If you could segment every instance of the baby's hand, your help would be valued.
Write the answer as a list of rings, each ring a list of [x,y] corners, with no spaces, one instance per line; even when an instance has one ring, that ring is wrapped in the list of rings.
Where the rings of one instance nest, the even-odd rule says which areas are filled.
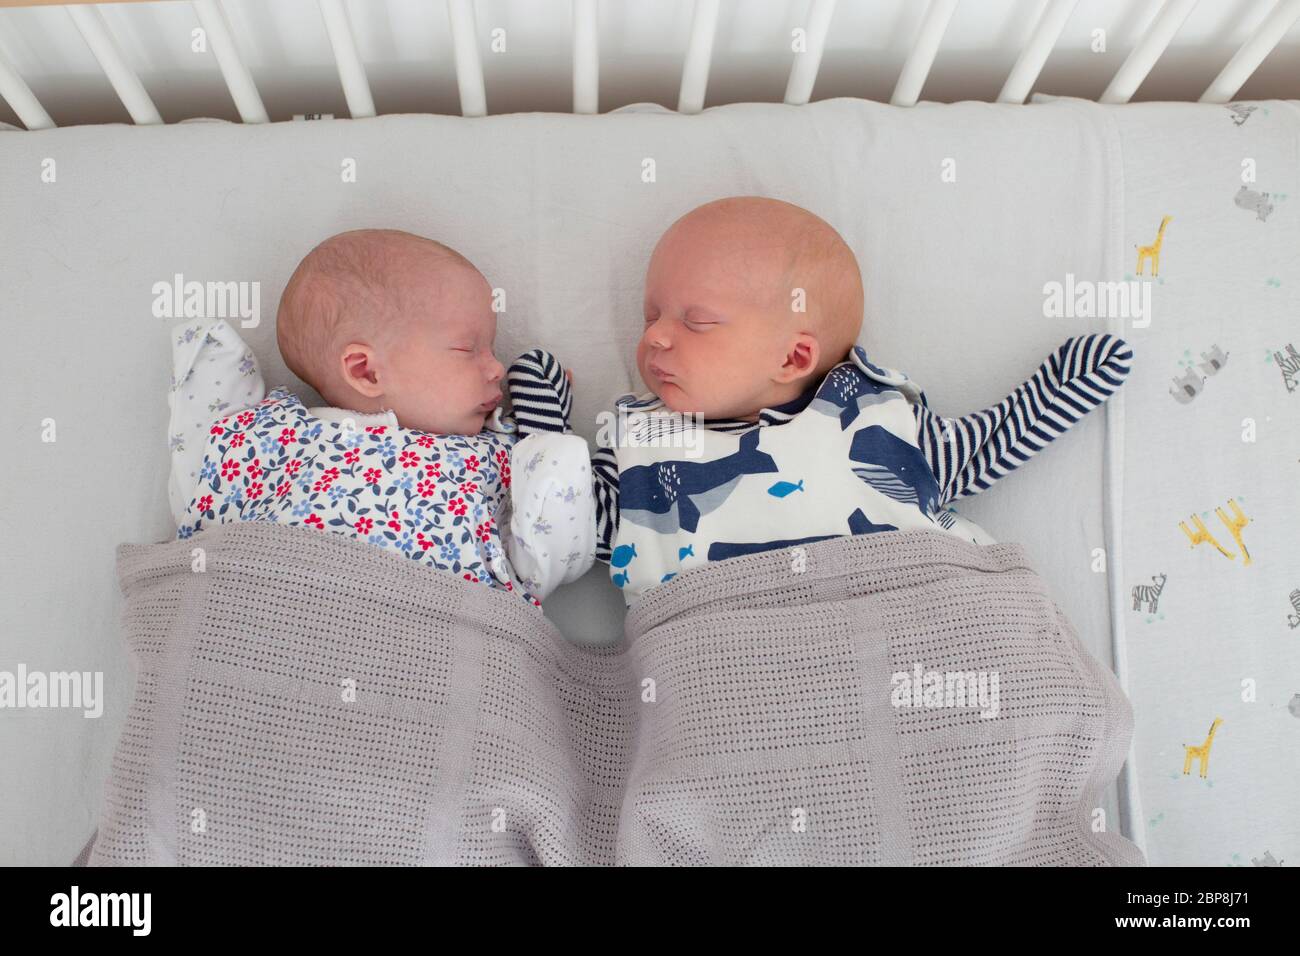
[[[565,372],[566,378],[572,386],[573,376],[571,370],[566,369]]]

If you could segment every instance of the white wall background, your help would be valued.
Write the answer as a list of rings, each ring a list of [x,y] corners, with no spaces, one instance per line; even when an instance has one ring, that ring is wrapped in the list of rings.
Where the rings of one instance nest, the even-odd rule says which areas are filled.
[[[459,113],[447,9],[443,0],[347,0],[347,8],[379,112]],[[239,51],[249,67],[273,121],[308,111],[348,115],[317,0],[222,0]],[[475,0],[489,112],[568,111],[572,106],[571,0]],[[212,54],[191,52],[191,33],[199,24],[192,5],[182,0],[98,5],[107,23],[167,123],[200,116],[239,120]],[[62,6],[0,8],[0,52],[18,70],[58,125],[131,121]],[[690,0],[599,0],[600,110],[648,100],[675,108],[694,3]],[[813,99],[848,96],[887,101],[928,5],[920,0],[838,0]],[[921,99],[945,102],[994,99],[1048,0],[962,0],[953,16]],[[782,100],[789,72],[791,30],[805,23],[812,0],[722,0],[706,104]],[[1080,0],[1035,86],[1036,91],[1090,98],[1098,96],[1162,6],[1163,0]],[[1134,100],[1195,100],[1273,7],[1275,0],[1200,0]],[[1300,27],[1298,22],[1240,91],[1237,99],[1300,98]],[[489,51],[490,33],[497,27],[506,30],[506,52]],[[1106,52],[1092,52],[1093,30],[1106,32]],[[19,123],[9,105],[0,100],[0,122]]]

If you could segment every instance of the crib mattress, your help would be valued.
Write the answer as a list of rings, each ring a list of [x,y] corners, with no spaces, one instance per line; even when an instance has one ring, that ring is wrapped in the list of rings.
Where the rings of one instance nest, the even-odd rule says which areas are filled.
[[[853,248],[863,269],[867,308],[861,344],[877,363],[907,371],[941,414],[960,415],[998,402],[1070,334],[1113,330],[1135,346],[1135,369],[1121,395],[1000,484],[956,507],[999,540],[1021,542],[1090,650],[1126,680],[1138,720],[1133,774],[1121,789],[1153,862],[1234,862],[1264,853],[1300,859],[1297,835],[1281,817],[1288,803],[1276,724],[1251,725],[1228,706],[1240,691],[1211,680],[1230,649],[1251,647],[1242,664],[1262,682],[1295,664],[1296,639],[1274,634],[1274,594],[1300,586],[1294,551],[1295,407],[1262,352],[1284,346],[1297,288],[1295,104],[1266,102],[1240,126],[1225,107],[1160,104],[1108,109],[1082,100],[1044,98],[1030,107],[923,103],[908,111],[847,98],[804,106],[729,105],[690,118],[649,106],[597,117],[522,113],[473,120],[419,115],[246,126],[201,120],[163,127],[98,126],[40,132],[0,131],[0,287],[6,290],[11,371],[3,414],[15,465],[1,473],[4,572],[15,606],[0,667],[104,672],[104,716],[22,710],[0,724],[0,752],[23,772],[0,776],[0,862],[66,863],[90,834],[132,682],[116,621],[121,606],[111,571],[116,544],[168,539],[166,409],[172,315],[156,315],[154,284],[184,279],[258,282],[261,324],[240,330],[259,356],[268,384],[287,384],[312,405],[320,398],[286,370],[275,348],[273,316],[280,291],[299,258],[322,237],[348,228],[391,225],[454,244],[507,294],[496,350],[505,359],[538,344],[554,350],[575,372],[574,428],[590,440],[614,396],[640,387],[634,360],[644,268],[657,237],[681,213],[719,195],[759,193],[801,204],[833,223]],[[1045,283],[1114,281],[1135,272],[1133,244],[1150,244],[1163,214],[1173,215],[1152,289],[1156,322],[1137,330],[1129,317],[1045,313]],[[606,641],[620,634],[624,603],[601,566],[548,600],[545,610],[573,641]],[[1187,544],[1177,522],[1235,497],[1257,522],[1246,530],[1253,568]],[[1270,176],[1259,188],[1288,194],[1262,223],[1221,193],[1246,143]],[[1216,748],[1210,778],[1171,776],[1180,748],[1225,709],[1223,732],[1255,733],[1249,746]],[[1179,359],[1219,345],[1232,358],[1190,403],[1167,397]],[[1167,571],[1169,583],[1149,621],[1123,603],[1133,586]],[[1248,829],[1232,817],[1230,779],[1245,780],[1266,810]],[[1273,439],[1240,446],[1232,415],[1260,416]],[[1294,749],[1298,722],[1273,693],[1251,716],[1275,715]],[[1219,578],[1235,572],[1271,582],[1265,594]],[[1218,166],[1196,144],[1224,135]],[[1122,803],[1113,792],[1105,807],[1117,826]]]

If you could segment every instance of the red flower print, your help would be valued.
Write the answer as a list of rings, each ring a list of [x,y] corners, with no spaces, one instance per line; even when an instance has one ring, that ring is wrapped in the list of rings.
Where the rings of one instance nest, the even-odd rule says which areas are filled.
[[[366,426],[365,431],[371,434],[383,434],[386,430],[386,426]]]
[[[362,517],[355,522],[354,527],[357,532],[363,535],[368,535],[372,529],[373,525],[373,520],[367,517]]]
[[[322,530],[324,529],[324,524],[318,514],[312,513],[314,514],[309,515],[305,522],[306,525],[316,527]]]
[[[417,535],[417,544],[421,550],[429,550],[434,546],[434,542],[431,540],[426,538],[421,531]]]
[[[234,448],[243,447],[245,440],[245,435],[241,432],[234,432],[230,438],[230,447]]]
[[[467,507],[463,499],[459,497],[455,497],[448,501],[448,508],[454,515],[462,516],[466,513]]]
[[[205,513],[212,509],[213,499],[211,495],[203,495],[198,502],[198,509],[200,513]]]
[[[224,433],[225,429],[221,424],[213,424],[210,429],[210,434],[215,435],[220,435]]]
[[[481,463],[480,459],[475,455],[468,455],[465,460],[465,465],[468,471],[476,471],[479,467]]]
[[[467,580],[475,583],[479,583],[478,577],[468,572],[467,572],[462,576]]]
[[[322,471],[322,477],[331,482],[339,477],[340,473],[340,469],[336,467],[332,467]]]
[[[249,411],[245,411],[236,418],[238,422],[245,427],[251,424],[255,418],[255,414]]]
[[[240,464],[236,461],[228,460],[223,462],[221,467],[223,479],[229,480],[240,474]]]
[[[509,464],[501,465],[501,470],[500,474],[502,483],[504,487],[509,488],[511,483],[511,472]]]
[[[401,531],[401,524],[399,518],[399,512],[395,510],[391,512],[391,518],[387,523],[388,527],[396,531]]]
[[[254,458],[249,464],[247,474],[249,478],[254,479],[260,478],[263,473],[263,469],[260,467],[260,463],[258,459]]]
[[[470,481],[462,482],[459,486],[459,490],[464,494],[471,494],[476,491],[477,491],[478,487],[477,483]]]
[[[540,607],[542,603],[536,598],[530,596],[531,603],[535,606]]]
[[[291,486],[288,481],[281,481],[276,489],[276,497],[281,498],[289,491]]]
[[[418,467],[420,460],[418,454],[408,450],[400,453],[399,462],[403,467],[407,468]]]
[[[288,462],[285,467],[286,474],[292,477],[296,476],[300,468],[302,463],[301,459],[294,458]]]
[[[353,448],[345,452],[344,459],[346,464],[354,464],[359,460],[360,454],[359,449]]]
[[[480,540],[485,542],[490,539],[493,522],[491,518],[477,526],[476,535]]]
[[[296,429],[292,428],[285,428],[282,431],[278,439],[277,439],[282,446],[286,446],[296,440]]]
[[[254,499],[260,497],[264,491],[262,483],[258,482],[252,482],[247,489],[247,495],[249,499]]]
[[[436,486],[433,482],[425,480],[420,480],[416,486],[418,495],[423,498],[428,498],[433,495]]]
[[[498,464],[502,464],[508,459],[508,451],[503,449],[497,451],[495,454],[495,459]]]
[[[377,484],[382,476],[382,472],[378,469],[370,468],[365,471],[363,478],[367,484]]]
[[[417,444],[424,448],[428,448],[433,447],[434,443],[433,437],[429,435],[421,435],[416,440]]]

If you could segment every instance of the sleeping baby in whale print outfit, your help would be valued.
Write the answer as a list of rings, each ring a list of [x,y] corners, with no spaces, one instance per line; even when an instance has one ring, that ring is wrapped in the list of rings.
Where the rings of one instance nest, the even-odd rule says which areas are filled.
[[[499,384],[505,370],[492,354],[495,321],[488,284],[467,260],[433,240],[389,230],[360,230],[328,239],[304,258],[284,292],[277,321],[277,336],[285,363],[333,404],[308,408],[284,387],[265,395],[252,353],[225,321],[177,327],[174,348],[171,499],[182,539],[214,523],[259,519],[351,536],[389,552],[488,586],[514,592],[534,606],[557,586],[582,575],[593,561],[594,518],[587,444],[578,436],[530,432],[501,412]],[[553,357],[539,349],[520,357],[508,373],[512,404],[523,410],[540,400],[566,420],[572,399],[566,374]]]
[[[861,329],[864,293],[853,252],[829,224],[795,205],[756,197],[734,197],[702,205],[675,222],[657,244],[646,276],[644,332],[637,351],[637,366],[651,392],[620,397],[592,463],[598,529],[597,558],[607,563],[629,606],[648,590],[705,563],[850,534],[927,528],[985,545],[995,542],[985,531],[946,507],[950,501],[982,491],[1027,460],[1116,390],[1128,374],[1132,353],[1124,340],[1103,333],[1067,339],[1024,384],[995,406],[961,418],[946,419],[929,410],[924,394],[905,373],[874,364],[857,342]],[[792,294],[803,296],[807,311],[792,311]]]

